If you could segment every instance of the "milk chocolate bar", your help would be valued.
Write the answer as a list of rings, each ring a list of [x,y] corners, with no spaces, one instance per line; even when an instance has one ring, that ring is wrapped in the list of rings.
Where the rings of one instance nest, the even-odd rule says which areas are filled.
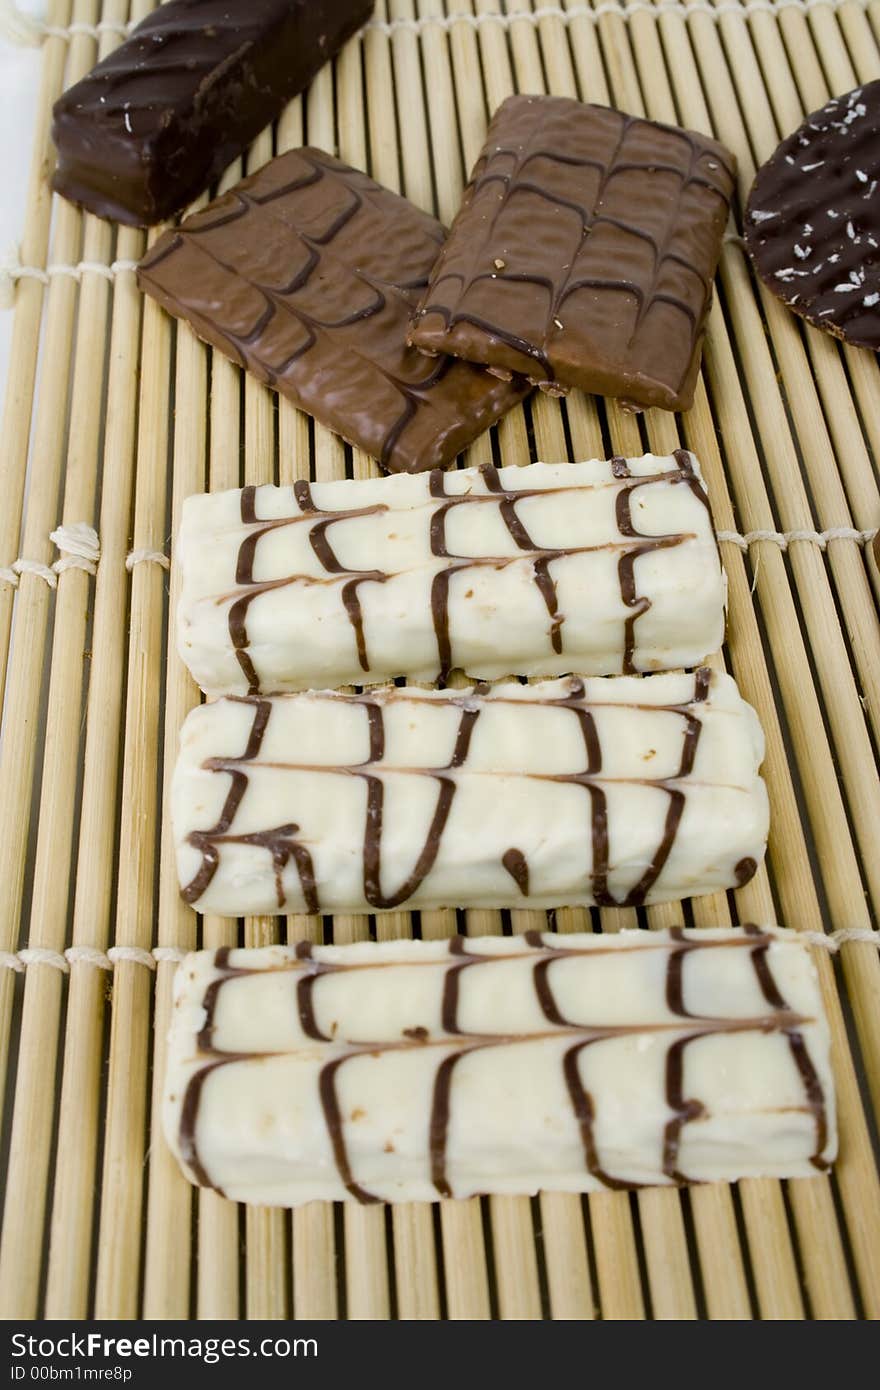
[[[723,642],[725,590],[706,494],[695,456],[680,450],[674,456],[474,469],[391,478],[261,487],[187,498],[175,558],[182,574],[177,633],[180,654],[203,689],[211,695],[373,684],[400,676],[431,682],[456,667],[482,680],[510,675],[615,674],[695,666]]]
[[[97,214],[134,225],[153,225],[176,213],[214,181],[369,17],[373,9],[373,0],[169,0],[136,26],[129,39],[59,98],[54,108],[53,138],[59,152],[54,187],[63,196]]]
[[[810,1177],[824,1171],[836,1155],[835,1101],[827,1028],[814,963],[794,932],[751,928],[559,936],[530,931],[526,936],[417,941],[206,951],[188,956],[177,973],[164,1102],[164,1131],[189,1180],[248,1203],[294,1206],[311,1200],[410,1201],[493,1193],[533,1195],[539,1188],[579,1192],[757,1177]]]
[[[722,145],[702,135],[565,98],[514,96],[497,110],[448,240],[434,268],[411,329],[410,341],[428,353],[451,353],[502,374],[521,373],[554,395],[573,387],[616,398],[631,409],[652,406],[681,411],[692,405],[704,327],[734,181],[735,159]]]
[[[643,905],[727,889],[750,879],[764,853],[768,826],[768,796],[757,771],[764,752],[761,726],[730,677],[701,668],[691,674],[581,678],[442,691],[392,687],[355,695],[327,692],[226,698],[194,709],[184,723],[170,801],[182,897],[199,910],[233,916],[282,912],[379,912],[401,908]]]
[[[306,148],[282,155],[159,240],[138,269],[139,284],[172,313],[189,321],[198,335],[393,472],[441,468],[526,394],[525,382],[506,383],[473,366],[446,357],[435,361],[406,346],[407,324],[445,236],[440,224],[410,203],[319,150]]]

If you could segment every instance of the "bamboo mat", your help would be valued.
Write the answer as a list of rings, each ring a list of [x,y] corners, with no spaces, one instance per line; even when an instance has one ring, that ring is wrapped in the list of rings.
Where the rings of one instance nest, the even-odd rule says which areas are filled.
[[[499,1198],[390,1208],[314,1205],[295,1212],[239,1208],[182,1180],[161,1138],[156,1112],[173,971],[181,948],[305,936],[338,940],[545,928],[544,913],[447,912],[368,917],[199,919],[180,902],[162,801],[182,719],[200,696],[172,649],[166,556],[183,497],[207,487],[369,474],[375,466],[240,372],[138,294],[130,267],[146,246],[143,233],[108,225],[49,195],[51,102],[152,7],[146,0],[51,0],[33,168],[23,235],[0,465],[0,676],[5,681],[0,766],[0,1073],[5,1080],[0,1316],[88,1318],[853,1318],[880,1314],[880,1199],[870,1109],[880,1105],[880,956],[870,939],[815,952],[833,1029],[842,1155],[829,1178],[573,1197]],[[880,727],[880,582],[862,535],[880,524],[880,378],[875,357],[809,330],[758,288],[730,222],[694,410],[682,418],[656,412],[638,418],[577,392],[563,402],[538,395],[470,449],[468,464],[695,449],[707,476],[730,584],[729,644],[717,661],[732,670],[765,727],[773,829],[766,869],[738,893],[643,911],[557,912],[559,931],[648,926],[776,920],[809,932],[875,929],[880,908],[880,788],[874,759]],[[810,109],[880,72],[880,0],[536,5],[515,0],[379,0],[375,21],[251,149],[247,169],[306,139],[340,155],[449,222],[495,106],[513,90],[577,96],[714,133],[738,154],[741,203],[757,166]]]

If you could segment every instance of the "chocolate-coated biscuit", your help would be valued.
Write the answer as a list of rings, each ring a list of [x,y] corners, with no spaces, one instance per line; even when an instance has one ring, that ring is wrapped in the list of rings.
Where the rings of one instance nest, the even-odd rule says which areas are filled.
[[[744,222],[747,247],[763,281],[788,307],[816,326],[854,345],[880,350],[880,80],[832,99],[785,139],[758,172],[748,200]]]
[[[138,269],[139,285],[172,313],[189,321],[198,335],[393,472],[441,468],[526,394],[526,382],[502,382],[479,368],[447,358],[433,361],[405,344],[408,322],[445,235],[440,223],[410,203],[320,150],[306,148],[282,155],[158,240]]]
[[[687,409],[692,403],[703,331],[733,185],[734,159],[724,147],[701,135],[565,98],[515,96],[497,110],[459,212],[414,321],[409,340],[425,352],[449,352],[502,374],[518,371],[555,395],[573,387],[620,399],[629,408]]]
[[[99,215],[135,225],[151,225],[169,218],[210,185],[371,15],[374,0],[169,0],[139,24],[127,40],[56,101],[52,134],[59,153],[53,187],[65,197]]]

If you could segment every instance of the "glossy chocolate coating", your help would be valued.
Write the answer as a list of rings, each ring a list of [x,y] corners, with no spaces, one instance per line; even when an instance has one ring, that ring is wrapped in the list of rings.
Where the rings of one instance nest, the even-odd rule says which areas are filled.
[[[139,284],[170,312],[189,321],[198,335],[393,472],[441,468],[526,394],[526,383],[508,384],[475,367],[446,357],[438,362],[406,346],[407,324],[445,234],[440,224],[421,210],[325,153],[308,147],[281,156],[159,240],[139,267]]]
[[[703,136],[566,98],[518,96],[508,99],[496,113],[446,245],[415,317],[409,340],[425,352],[449,352],[502,373],[519,372],[554,395],[573,387],[619,399],[630,408],[688,409],[692,402],[704,325],[733,185],[735,161],[724,147]]]
[[[875,81],[832,100],[785,139],[759,171],[749,196],[744,222],[747,246],[762,280],[788,307],[818,327],[854,345],[880,351],[880,81]]]
[[[371,15],[374,0],[169,0],[137,26],[127,41],[60,97],[54,108],[53,138],[59,152],[54,187],[63,196],[97,214],[133,225],[153,225],[176,213],[213,182]]]

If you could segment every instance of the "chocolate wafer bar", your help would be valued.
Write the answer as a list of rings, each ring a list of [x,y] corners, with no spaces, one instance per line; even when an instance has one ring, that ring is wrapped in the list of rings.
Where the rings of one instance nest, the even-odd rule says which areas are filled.
[[[527,393],[525,381],[502,382],[477,367],[446,357],[434,361],[406,345],[407,324],[446,234],[439,222],[362,174],[317,149],[305,148],[279,157],[161,238],[138,267],[138,283],[170,312],[190,322],[196,333],[392,472],[442,468]]]
[[[54,104],[53,138],[59,152],[54,187],[61,195],[101,216],[140,226],[161,222],[185,206],[215,180],[369,17],[373,9],[373,0],[170,0],[141,22],[124,43]]]
[[[427,353],[451,353],[502,374],[521,373],[545,390],[558,395],[571,387],[615,398],[631,409],[653,406],[682,411],[692,405],[704,327],[733,186],[735,159],[722,145],[702,135],[565,98],[515,95],[495,113],[458,214],[413,321],[409,341]]]
[[[706,494],[695,456],[682,450],[669,457],[485,468],[387,478],[253,488],[187,498],[174,558],[181,572],[177,649],[202,688],[211,695],[372,684],[402,676],[430,682],[458,667],[474,678],[491,679],[509,675],[616,674],[695,666],[723,642],[725,587]]]
[[[330,692],[225,698],[193,710],[184,724],[170,802],[182,896],[198,910],[233,916],[283,912],[369,912],[440,907],[637,906],[723,890],[747,882],[764,854],[768,823],[767,794],[758,772],[764,746],[759,721],[730,678],[699,667],[696,673],[586,678],[441,691],[391,687],[352,696]]]
[[[837,1154],[835,1100],[827,1024],[809,949],[791,931],[751,928],[557,935],[530,932],[524,936],[284,947],[200,952],[187,957],[177,974],[163,1109],[165,1133],[189,1180],[248,1203],[293,1206],[315,1199],[368,1202],[430,1200],[483,1193],[534,1194],[540,1189],[586,1192],[756,1177],[811,1177],[824,1171]]]

